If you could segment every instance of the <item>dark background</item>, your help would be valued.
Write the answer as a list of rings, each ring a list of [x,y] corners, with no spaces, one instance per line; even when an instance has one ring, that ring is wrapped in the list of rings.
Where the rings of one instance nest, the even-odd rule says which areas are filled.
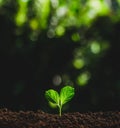
[[[88,6],[86,4],[90,1],[83,2],[77,1],[78,5],[74,7],[72,11],[74,11],[73,15],[75,16],[78,23],[74,24],[67,24],[67,22],[64,23],[64,19],[68,19],[72,16],[62,16],[63,20],[58,18],[59,22],[56,26],[52,26],[52,17],[56,15],[56,11],[61,5],[61,3],[58,7],[54,8],[50,5],[49,15],[45,20],[44,16],[42,20],[42,12],[36,13],[37,8],[33,2],[29,0],[23,1],[25,0],[13,1],[14,0],[6,1],[8,0],[0,2],[0,108],[6,107],[13,110],[34,110],[41,109],[47,112],[55,112],[56,110],[50,108],[44,96],[44,92],[50,88],[52,88],[56,90],[60,90],[64,85],[69,85],[74,86],[76,91],[75,96],[70,103],[65,106],[65,111],[78,111],[82,112],[89,111],[97,111],[120,110],[120,17],[119,15],[120,11],[119,7],[120,3],[118,2],[111,1],[111,5],[108,12],[104,14],[105,13],[100,12],[92,19],[87,23],[84,22],[84,18],[80,18],[82,16],[87,18],[86,14],[90,11]],[[20,7],[26,2],[27,14],[26,12],[27,20],[22,19],[20,23],[14,20],[19,15]],[[79,76],[83,73],[91,75],[83,84],[78,80]],[[78,68],[73,64],[75,60],[83,58],[85,62],[84,66],[80,67],[78,62]],[[91,53],[90,49],[92,42],[96,42],[98,50],[100,46],[100,51],[95,52]],[[33,18],[35,19],[39,26],[31,28],[29,25]],[[66,30],[63,34],[61,29],[57,32],[56,28],[60,25]],[[52,36],[47,33],[52,29],[52,31],[56,30],[56,33]],[[44,20],[47,22],[44,26],[41,25]],[[38,6],[40,12],[43,9]],[[67,5],[67,3],[62,3],[62,5]],[[80,77],[84,82],[84,77]],[[68,9],[71,9],[71,6],[68,6]],[[86,11],[82,11],[85,7]],[[24,9],[21,13],[25,13]],[[74,3],[68,3],[72,5]],[[82,6],[79,8],[79,4]],[[40,16],[37,15],[40,13]]]

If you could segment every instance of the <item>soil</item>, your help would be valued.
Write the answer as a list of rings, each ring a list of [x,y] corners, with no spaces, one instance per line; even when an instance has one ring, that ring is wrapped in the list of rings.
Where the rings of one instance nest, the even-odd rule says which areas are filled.
[[[56,114],[49,114],[39,110],[35,112],[31,111],[23,111],[15,112],[5,109],[0,109],[0,128],[120,128],[120,112],[116,111],[100,112],[95,112],[81,113],[77,112],[73,113],[68,113],[64,114],[60,117]]]

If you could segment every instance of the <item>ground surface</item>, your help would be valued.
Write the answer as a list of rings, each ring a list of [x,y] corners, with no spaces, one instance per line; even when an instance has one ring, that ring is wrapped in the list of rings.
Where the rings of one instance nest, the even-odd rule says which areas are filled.
[[[36,111],[38,112],[28,111],[24,112],[24,111],[15,112],[7,110],[8,109],[0,109],[0,128],[120,128],[120,112],[111,112],[113,111],[105,112],[101,112],[93,113],[91,112],[82,114],[78,112],[74,113],[70,113],[64,114],[60,117],[59,116],[55,114],[51,114],[45,113],[40,110]]]

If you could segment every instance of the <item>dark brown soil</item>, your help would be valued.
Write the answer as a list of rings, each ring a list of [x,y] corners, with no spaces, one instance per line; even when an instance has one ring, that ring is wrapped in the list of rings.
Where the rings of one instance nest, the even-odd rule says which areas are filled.
[[[37,112],[29,111],[23,111],[15,112],[5,109],[0,109],[0,128],[120,128],[120,112],[111,111],[107,112],[100,112],[92,113],[92,112],[80,114],[79,112],[63,114],[60,118],[59,116],[55,114],[50,114],[42,112],[44,111],[38,110]]]

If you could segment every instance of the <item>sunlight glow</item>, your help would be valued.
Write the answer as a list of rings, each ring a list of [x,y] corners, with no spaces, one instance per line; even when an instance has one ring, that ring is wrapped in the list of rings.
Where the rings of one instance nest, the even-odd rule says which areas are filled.
[[[19,8],[15,18],[16,24],[19,26],[21,26],[26,22],[27,18],[27,13],[26,15],[27,11],[27,4],[28,0],[19,0]]]
[[[119,4],[120,6],[120,0],[117,0]]]
[[[92,19],[96,17],[98,15],[104,15],[108,13],[110,9],[110,8],[106,1],[100,0],[89,0],[88,5],[88,6],[90,9],[87,14],[88,17]]]
[[[101,11],[105,12],[103,11],[108,11],[108,5],[106,1],[102,0],[90,0],[90,7],[97,11],[98,12],[103,12]]]
[[[41,28],[45,29],[47,24],[48,17],[50,12],[50,0],[36,0],[35,3],[36,15],[38,19],[39,25]]]
[[[28,2],[28,0],[20,0],[23,2]]]
[[[0,0],[0,6],[3,2],[3,0]]]
[[[65,16],[65,15],[67,12],[67,7],[66,6],[62,6],[58,8],[56,12],[57,17],[61,17]]]

